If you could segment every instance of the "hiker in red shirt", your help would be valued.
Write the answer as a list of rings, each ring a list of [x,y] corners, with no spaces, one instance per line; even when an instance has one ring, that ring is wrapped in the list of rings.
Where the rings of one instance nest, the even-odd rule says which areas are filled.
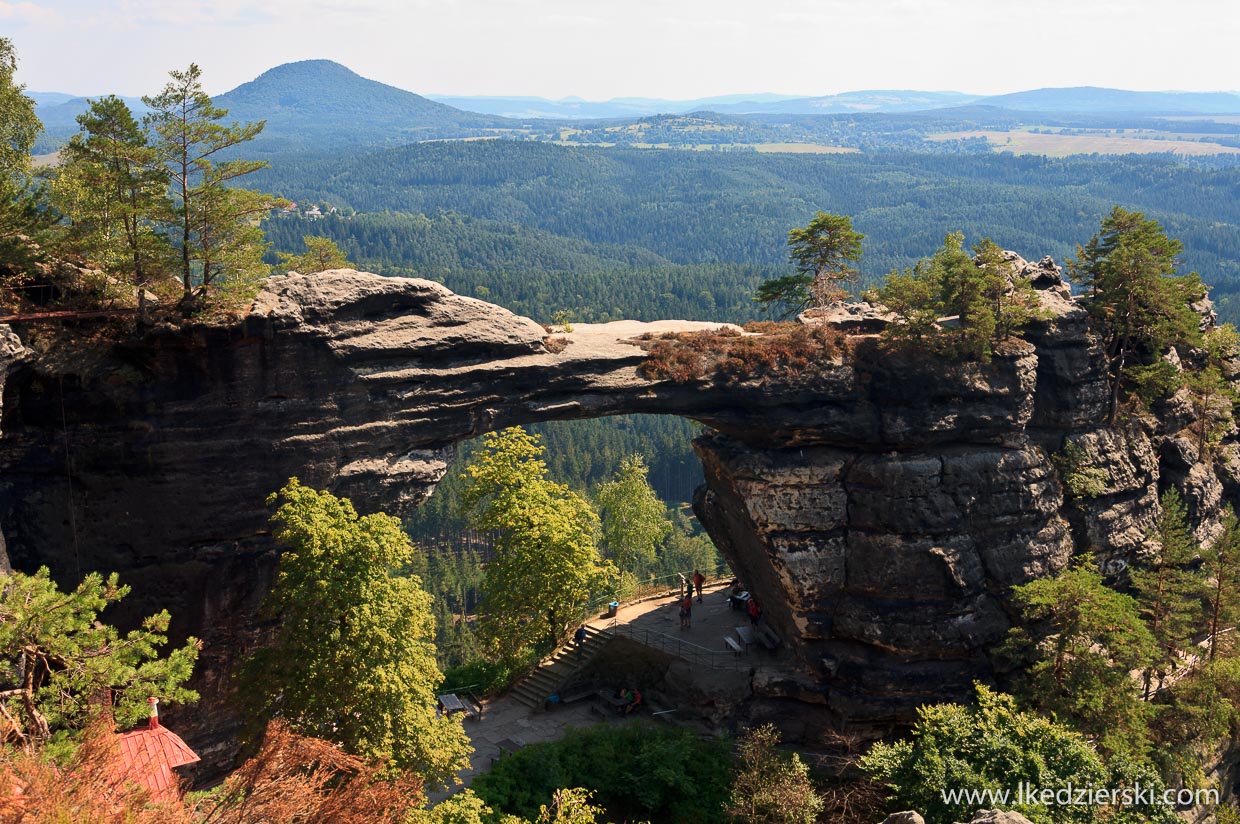
[[[702,604],[703,601],[702,593],[705,577],[699,570],[695,569],[693,575],[692,581],[697,593],[697,601]]]
[[[749,600],[748,607],[748,611],[751,623],[755,628],[758,624],[762,613],[761,607],[751,593]]]
[[[691,592],[687,592],[681,601],[680,606],[680,611],[681,629],[686,629],[691,628],[691,613],[693,600]]]

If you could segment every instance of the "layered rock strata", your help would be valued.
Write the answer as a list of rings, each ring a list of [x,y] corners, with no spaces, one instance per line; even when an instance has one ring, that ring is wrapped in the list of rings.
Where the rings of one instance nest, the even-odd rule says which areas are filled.
[[[711,427],[696,445],[708,478],[695,503],[702,522],[803,662],[800,676],[756,682],[759,694],[814,704],[833,722],[879,726],[908,719],[919,703],[964,697],[972,680],[990,674],[987,650],[1009,627],[1008,589],[1065,566],[1074,550],[1093,545],[1117,567],[1138,552],[1162,487],[1176,483],[1209,525],[1219,503],[1240,489],[1240,473],[1178,445],[1192,421],[1172,416],[1105,428],[1105,371],[1085,318],[1051,263],[1018,263],[1034,271],[1052,317],[986,364],[952,364],[936,358],[882,355],[863,341],[853,356],[803,372],[729,383],[708,378],[683,384],[643,379],[638,370],[647,353],[633,341],[638,334],[716,324],[582,326],[552,335],[532,321],[426,281],[380,277],[348,270],[271,278],[249,313],[235,324],[153,330],[139,339],[119,341],[25,329],[8,340],[0,440],[0,523],[15,568],[49,567],[66,584],[90,570],[119,571],[135,590],[117,621],[165,607],[174,614],[174,633],[205,640],[199,684],[205,700],[184,718],[191,743],[210,756],[225,752],[233,717],[225,712],[233,662],[254,641],[256,606],[269,585],[275,557],[265,498],[291,476],[352,498],[360,509],[395,512],[423,501],[451,464],[454,443],[510,424],[633,413],[675,413]],[[1051,456],[1067,439],[1077,442],[1110,479],[1102,496],[1067,506]]]

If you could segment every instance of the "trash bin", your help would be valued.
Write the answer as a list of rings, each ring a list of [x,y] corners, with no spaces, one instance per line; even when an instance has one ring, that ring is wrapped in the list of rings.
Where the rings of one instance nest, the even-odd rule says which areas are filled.
[[[608,604],[608,608],[607,617],[613,618],[617,616],[618,609],[619,605],[618,601],[613,601]]]

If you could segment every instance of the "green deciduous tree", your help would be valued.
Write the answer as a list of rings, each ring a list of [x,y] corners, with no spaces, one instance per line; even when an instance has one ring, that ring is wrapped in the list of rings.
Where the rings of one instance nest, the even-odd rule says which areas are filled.
[[[673,528],[667,517],[666,507],[648,481],[649,470],[642,455],[634,454],[622,459],[619,468],[612,479],[599,485],[595,495],[602,523],[602,547],[607,557],[622,570],[636,573],[648,569],[655,563],[657,550]]]
[[[23,268],[30,263],[30,245],[25,239],[40,235],[47,227],[48,221],[28,192],[31,151],[42,126],[36,114],[34,101],[24,93],[24,86],[15,82],[17,58],[10,38],[0,37],[0,267]]]
[[[979,803],[945,798],[944,791],[967,790],[1008,792],[1010,801],[997,806],[1022,813],[1036,824],[1097,821],[1171,824],[1179,819],[1166,807],[1100,807],[1085,805],[1049,805],[1017,799],[1017,787],[1026,784],[1050,790],[1097,787],[1131,787],[1136,779],[1149,790],[1160,786],[1157,777],[1128,769],[1109,769],[1092,746],[1079,733],[1036,714],[1018,711],[1014,698],[978,684],[976,705],[945,704],[921,707],[909,740],[876,744],[861,761],[864,770],[892,790],[891,801],[896,808],[923,811],[928,824],[946,824],[971,818]]]
[[[419,774],[432,786],[448,784],[456,771],[468,765],[469,742],[458,721],[437,715],[435,691],[443,678],[436,664],[431,600],[417,577],[396,574],[408,565],[415,550],[397,519],[381,514],[359,516],[349,501],[307,488],[294,479],[269,500],[281,504],[273,519],[279,539],[285,546],[276,583],[264,606],[268,613],[281,619],[272,646],[256,651],[246,669],[247,689],[257,692],[255,709],[262,717],[281,717],[302,733],[338,742],[351,753]]]
[[[727,811],[730,821],[746,824],[814,824],[826,804],[815,789],[807,767],[797,754],[777,750],[781,735],[773,725],[767,724],[746,730],[737,741],[737,764]]]
[[[263,130],[264,122],[226,125],[220,123],[228,111],[215,106],[201,87],[201,71],[193,63],[184,71],[171,71],[171,80],[159,94],[142,100],[153,110],[143,120],[154,136],[153,148],[159,163],[167,170],[171,183],[173,202],[165,219],[176,236],[174,242],[180,257],[180,272],[185,298],[192,296],[196,281],[204,289],[220,279],[246,281],[266,273],[260,258],[265,250],[256,217],[283,202],[274,197],[229,186],[236,180],[265,166],[265,162],[234,159],[219,161],[219,154],[256,137]]]
[[[550,481],[539,440],[517,426],[485,436],[482,449],[464,471],[466,486],[462,494],[462,507],[474,528],[496,533],[495,555],[486,566],[480,630],[500,657],[513,660],[541,646],[557,644],[582,617],[591,597],[615,571],[609,564],[602,563],[597,547],[599,519],[587,501],[564,485]]]
[[[170,248],[165,239],[157,234],[151,219],[163,209],[169,181],[165,169],[156,166],[154,153],[147,143],[147,138],[124,101],[114,95],[92,101],[89,110],[76,118],[82,129],[61,151],[61,161],[51,188],[53,205],[70,220],[67,243],[73,250],[138,287],[145,286],[171,263]]]
[[[197,701],[197,694],[183,686],[190,676],[197,657],[197,642],[193,638],[161,659],[159,649],[165,644],[170,615],[164,610],[145,619],[140,628],[124,634],[98,620],[99,613],[126,596],[130,588],[120,585],[116,575],[89,574],[72,592],[61,592],[44,567],[32,576],[14,572],[0,577],[0,654],[4,675],[0,680],[0,713],[14,737],[29,746],[45,743],[55,730],[82,728],[97,709],[99,700],[110,691],[115,722],[125,727],[146,716],[148,696],[175,703]]]
[[[807,226],[790,230],[788,237],[789,258],[796,268],[795,274],[767,280],[759,286],[754,301],[769,307],[782,307],[781,317],[789,317],[811,306],[820,306],[841,299],[845,294],[840,285],[856,280],[857,270],[853,265],[862,255],[861,245],[864,235],[853,230],[850,216],[818,212]]]
[[[1021,626],[1010,631],[1005,647],[1027,666],[1021,678],[1027,700],[1096,740],[1103,752],[1143,754],[1149,710],[1129,673],[1150,666],[1156,654],[1156,641],[1141,619],[1136,599],[1108,588],[1086,558],[1056,577],[1040,579],[1013,589],[1013,601],[1027,622],[1036,622],[1047,631],[1044,638],[1034,638]]]
[[[1182,248],[1179,242],[1168,237],[1157,221],[1146,219],[1141,212],[1129,212],[1117,206],[1102,222],[1100,231],[1084,246],[1078,246],[1075,259],[1067,261],[1071,276],[1091,292],[1087,307],[1100,332],[1108,360],[1110,388],[1110,422],[1116,419],[1127,366],[1136,363],[1150,363],[1170,345],[1200,342],[1199,318],[1188,305],[1203,296],[1205,290],[1195,273],[1176,277],[1176,259]]]
[[[38,135],[42,130],[42,126],[36,114],[34,101],[24,93],[25,86],[15,83],[17,60],[12,41],[5,37],[0,37],[0,178],[20,177],[28,171],[31,159],[30,152]]]
[[[279,253],[280,261],[277,268],[281,271],[294,271],[304,274],[316,273],[333,269],[350,268],[350,264],[344,252],[330,238],[307,235],[302,238],[307,251],[301,254]]]
[[[1160,687],[1167,672],[1178,660],[1181,654],[1191,648],[1193,636],[1201,625],[1204,582],[1199,573],[1190,567],[1200,558],[1200,548],[1189,527],[1186,507],[1175,489],[1168,489],[1161,498],[1161,511],[1154,534],[1150,536],[1154,545],[1149,563],[1131,571],[1131,581],[1142,615],[1157,642],[1159,654],[1144,671],[1145,700],[1149,700],[1155,675]]]

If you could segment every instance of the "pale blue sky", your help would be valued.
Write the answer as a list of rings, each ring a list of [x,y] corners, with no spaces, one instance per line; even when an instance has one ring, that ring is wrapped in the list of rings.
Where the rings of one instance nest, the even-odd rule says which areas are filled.
[[[221,93],[279,63],[308,58],[335,59],[365,76],[420,93],[575,95],[595,100],[624,95],[677,98],[764,91],[817,95],[860,89],[901,88],[997,93],[1047,86],[1095,85],[1134,89],[1240,90],[1240,4],[1229,0],[659,0],[0,0],[0,34],[14,40],[21,62],[19,77],[32,90],[136,95],[157,91],[170,69],[198,62],[210,93]]]

